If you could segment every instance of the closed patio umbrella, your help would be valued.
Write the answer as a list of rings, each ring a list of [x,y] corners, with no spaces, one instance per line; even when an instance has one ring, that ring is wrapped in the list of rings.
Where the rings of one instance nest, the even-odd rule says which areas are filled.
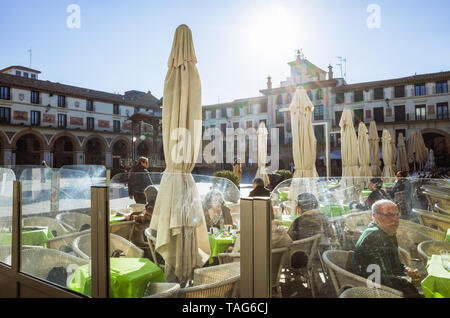
[[[351,109],[344,109],[339,125],[341,128],[341,140],[342,168],[342,176],[347,186],[350,186],[358,184],[358,179],[353,179],[359,176],[358,157],[358,142],[356,134],[353,123],[353,118]]]
[[[314,107],[307,94],[306,90],[302,87],[298,87],[290,105],[291,120],[293,149],[293,158],[295,166],[295,170],[293,176],[294,181],[292,182],[289,194],[289,198],[294,201],[299,194],[307,190],[313,193],[312,186],[314,183],[311,178],[317,178],[318,174],[315,166],[316,156],[316,144],[317,144],[312,125],[312,114]],[[296,178],[305,178],[300,180]]]
[[[268,132],[264,122],[261,122],[257,132],[258,136],[258,169],[255,178],[260,178],[264,181],[264,185],[267,186],[269,183],[269,178],[266,170],[267,152],[267,140]]]
[[[370,121],[369,134],[370,156],[370,158],[372,175],[375,177],[380,177],[381,175],[381,171],[380,167],[381,163],[380,158],[379,143],[379,139],[378,132],[376,126],[376,122],[374,121]]]
[[[389,127],[388,132],[390,133],[391,139],[391,143],[390,141],[391,146],[391,150],[392,158],[391,163],[392,161],[392,167],[395,174],[396,172],[396,163],[397,153],[396,142],[395,133],[393,129]]]
[[[367,187],[370,179],[372,176],[372,172],[369,165],[370,163],[370,150],[368,136],[368,131],[366,125],[360,121],[358,129],[358,155],[360,168],[359,173],[362,182],[364,187]]]
[[[176,30],[168,64],[168,71],[165,79],[163,99],[162,121],[163,143],[166,165],[166,169],[163,174],[151,222],[150,229],[157,231],[155,249],[164,258],[166,265],[166,274],[174,275],[182,285],[192,278],[194,268],[201,267],[208,261],[210,253],[209,241],[200,196],[191,173],[194,167],[199,151],[201,139],[201,123],[202,119],[201,104],[201,85],[199,75],[195,65],[197,62],[190,29],[185,25],[180,25]]]
[[[410,163],[414,163],[414,170],[416,170],[416,163],[420,164],[419,165],[419,169],[421,169],[428,159],[428,152],[425,146],[422,135],[420,132],[421,131],[417,131],[412,134],[408,140],[408,160]]]
[[[395,174],[392,167],[392,157],[391,136],[388,130],[384,129],[383,131],[382,138],[382,153],[384,165],[383,172],[382,176],[388,180],[394,178]]]
[[[397,155],[397,159],[396,166],[398,171],[409,171],[409,164],[408,164],[406,148],[404,137],[402,133],[400,133],[398,138]]]

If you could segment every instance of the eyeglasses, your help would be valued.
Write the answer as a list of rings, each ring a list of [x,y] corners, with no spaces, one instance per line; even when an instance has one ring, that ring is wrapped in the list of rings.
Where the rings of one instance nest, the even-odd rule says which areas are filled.
[[[384,213],[376,212],[376,214],[378,214],[388,218],[398,218],[399,216],[399,214],[397,213]]]

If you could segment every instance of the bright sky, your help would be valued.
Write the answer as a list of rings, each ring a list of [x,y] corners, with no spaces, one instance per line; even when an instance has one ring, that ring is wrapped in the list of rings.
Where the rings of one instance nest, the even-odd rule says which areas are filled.
[[[344,1],[324,0],[212,0],[166,1],[118,0],[2,0],[0,26],[0,68],[12,65],[29,66],[28,48],[32,48],[32,67],[42,71],[40,79],[105,91],[123,93],[128,90],[151,91],[158,99],[162,96],[167,63],[176,27],[185,23],[191,28],[198,61],[197,65],[202,83],[202,105],[212,104],[231,101],[240,98],[259,96],[259,90],[265,88],[267,75],[271,76],[275,88],[290,75],[287,63],[294,60],[296,49],[301,48],[310,61],[326,71],[329,63],[336,66],[338,55],[347,58],[347,82],[352,83],[384,79],[450,70],[450,44],[448,12],[450,12],[450,0],[419,1],[413,0],[348,0]],[[81,10],[81,28],[68,29],[66,22],[70,14],[66,10],[70,4],[78,4]],[[368,28],[367,21],[374,11],[366,12],[370,4],[380,5],[380,28]],[[340,75],[339,67],[334,67],[335,77]]]

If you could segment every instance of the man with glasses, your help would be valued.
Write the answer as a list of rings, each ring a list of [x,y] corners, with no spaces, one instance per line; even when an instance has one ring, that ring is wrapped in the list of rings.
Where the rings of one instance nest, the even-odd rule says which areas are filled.
[[[379,274],[379,283],[404,292],[404,297],[421,297],[414,286],[420,284],[420,276],[417,269],[413,269],[405,266],[400,260],[396,235],[399,224],[399,214],[397,206],[394,202],[387,200],[381,200],[376,202],[372,206],[372,215],[373,221],[363,233],[357,241],[351,263],[353,273],[366,278],[370,276],[377,279],[377,270]]]

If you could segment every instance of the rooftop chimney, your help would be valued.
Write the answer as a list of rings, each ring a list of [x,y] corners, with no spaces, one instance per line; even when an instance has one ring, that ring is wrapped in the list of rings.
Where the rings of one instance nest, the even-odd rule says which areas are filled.
[[[328,75],[328,80],[332,80],[333,78],[333,68],[330,64],[328,67],[329,70]]]
[[[271,78],[269,75],[267,78],[267,89],[272,89],[272,85]]]

